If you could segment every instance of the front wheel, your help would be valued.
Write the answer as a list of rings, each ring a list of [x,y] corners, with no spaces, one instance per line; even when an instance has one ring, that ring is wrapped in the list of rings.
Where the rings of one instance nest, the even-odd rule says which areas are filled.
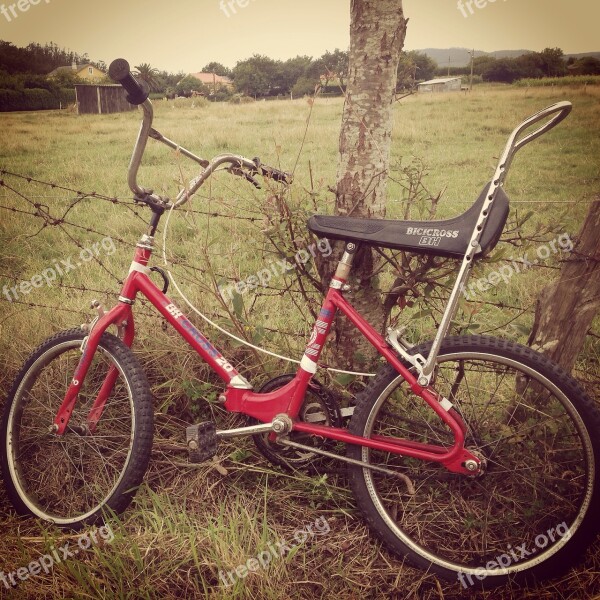
[[[522,345],[484,336],[447,337],[438,356],[434,388],[451,402],[466,424],[465,447],[482,458],[487,468],[481,476],[472,477],[451,473],[439,464],[412,459],[353,445],[348,447],[349,457],[402,472],[412,480],[416,493],[409,496],[404,482],[359,466],[349,466],[352,491],[369,525],[392,550],[408,559],[412,564],[465,587],[494,587],[510,580],[517,583],[556,576],[574,564],[597,534],[600,517],[600,412],[572,377],[541,355]],[[358,399],[349,430],[359,436],[386,435],[449,447],[453,444],[453,435],[423,399],[413,394],[405,381],[391,366],[385,366]],[[413,349],[427,356],[429,343]]]
[[[6,402],[0,434],[0,454],[3,477],[9,498],[19,514],[35,516],[65,528],[76,529],[102,520],[105,511],[122,512],[130,502],[146,471],[151,451],[153,431],[153,413],[151,392],[141,366],[128,347],[116,337],[106,333],[102,337],[80,391],[66,431],[61,437],[52,431],[52,424],[69,386],[81,355],[80,348],[85,334],[79,328],[62,332],[48,339],[31,355],[18,375]],[[88,425],[88,415],[109,372],[116,372],[116,380],[108,396],[101,418],[93,432]]]

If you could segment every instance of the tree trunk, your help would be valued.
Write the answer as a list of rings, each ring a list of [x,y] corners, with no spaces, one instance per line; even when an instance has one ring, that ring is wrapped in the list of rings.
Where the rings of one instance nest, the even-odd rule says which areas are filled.
[[[407,22],[404,18],[401,0],[352,0],[351,11],[349,69],[339,144],[339,157],[336,194],[336,214],[355,217],[380,218],[385,216],[386,186],[389,168],[394,96],[399,58],[404,42]],[[353,290],[351,301],[375,328],[383,330],[385,315],[374,272],[377,261],[371,248],[363,247],[356,257],[351,283]],[[338,366],[359,368],[365,367],[374,356],[370,345],[345,319],[340,318],[336,324],[337,358]],[[319,265],[322,282],[327,286],[343,249],[337,247],[335,253]]]
[[[600,307],[600,239],[598,235],[600,228],[600,197],[592,203],[571,255],[562,268],[558,281],[544,288],[537,300],[534,324],[528,343],[533,349],[541,352],[570,372],[581,349],[593,320]]]

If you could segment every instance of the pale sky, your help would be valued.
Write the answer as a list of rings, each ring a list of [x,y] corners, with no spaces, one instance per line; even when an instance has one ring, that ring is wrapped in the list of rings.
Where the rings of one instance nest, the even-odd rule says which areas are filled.
[[[52,42],[82,54],[87,52],[91,59],[109,63],[115,58],[124,56],[133,65],[146,62],[159,69],[174,72],[199,71],[207,63],[214,60],[231,67],[238,61],[257,53],[276,59],[286,59],[300,54],[316,57],[335,48],[348,49],[350,0],[147,0],[19,0],[0,0],[0,39],[22,46],[32,42]],[[560,47],[567,53],[600,51],[600,0],[461,0],[464,7],[461,12],[456,0],[403,0],[405,16],[410,18],[405,46],[406,50],[427,48],[464,47],[487,51],[517,49],[541,50],[547,47]]]

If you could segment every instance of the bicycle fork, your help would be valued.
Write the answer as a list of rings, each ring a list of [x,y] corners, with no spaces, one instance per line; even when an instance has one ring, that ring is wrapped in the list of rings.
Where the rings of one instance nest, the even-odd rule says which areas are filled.
[[[67,429],[70,418],[78,398],[79,393],[98,347],[102,335],[110,325],[115,324],[122,333],[122,340],[126,345],[131,346],[134,335],[133,321],[130,317],[131,307],[127,304],[119,304],[105,314],[102,308],[95,302],[91,305],[99,309],[99,315],[91,324],[89,333],[84,339],[81,345],[82,354],[62,403],[57,413],[50,431],[58,435],[63,435]],[[116,366],[111,365],[89,412],[86,427],[90,433],[94,432],[99,421],[107,400],[116,382],[119,372]]]

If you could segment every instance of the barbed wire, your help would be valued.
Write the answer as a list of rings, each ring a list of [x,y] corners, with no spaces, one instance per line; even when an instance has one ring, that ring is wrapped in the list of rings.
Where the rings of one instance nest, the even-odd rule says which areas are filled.
[[[20,200],[30,209],[0,203],[0,211],[10,212],[41,221],[41,227],[28,237],[35,237],[48,227],[58,228],[68,240],[83,252],[86,248],[70,231],[77,230],[111,239],[127,247],[136,247],[134,243],[116,235],[114,231],[108,232],[76,222],[70,215],[78,204],[87,201],[100,201],[125,207],[136,219],[147,226],[149,221],[139,211],[141,207],[132,199],[79,190],[75,188],[17,173],[0,168],[0,187]],[[251,223],[265,223],[268,217],[259,211],[244,208],[246,215],[239,214],[239,208],[234,201],[219,200],[220,210],[200,210],[185,206],[184,213],[190,215],[197,215],[208,218],[234,220]],[[169,262],[181,268],[178,278],[185,283],[203,286],[206,292],[216,294],[216,290],[200,278],[207,275],[216,276],[219,280],[233,284],[239,283],[239,279],[226,273],[215,273],[201,267],[194,267],[173,257]],[[477,299],[476,303],[516,313],[497,327],[486,329],[488,333],[504,328],[525,314],[533,312],[533,305],[526,307],[513,306],[508,303]],[[306,297],[306,291],[294,288],[291,282],[281,287],[265,284],[256,290],[255,296],[269,297],[292,294]],[[51,284],[55,287],[73,292],[100,294],[107,297],[116,295],[116,290],[102,289],[90,286],[69,284],[63,281],[57,280]],[[27,307],[83,315],[89,314],[89,310],[37,303],[27,300],[12,299],[11,303]],[[29,186],[41,186],[63,192],[69,196],[25,193],[9,182],[10,177]],[[306,334],[296,331],[288,331],[261,325],[263,331],[290,338],[305,339]],[[98,256],[93,256],[94,261],[117,283],[122,284],[122,278],[115,274]],[[143,301],[143,315],[162,318]],[[538,263],[529,268],[560,269],[556,266]],[[222,319],[228,316],[213,309],[210,313],[214,319]],[[16,281],[15,275],[0,271],[0,276]],[[444,302],[447,298],[432,294],[432,299]],[[56,199],[64,199],[67,205],[59,206]],[[209,201],[215,201],[211,196],[197,196]],[[276,252],[270,252],[274,258],[281,258]],[[52,205],[44,204],[44,200],[52,200]],[[589,335],[598,338],[598,334],[590,331]],[[0,301],[7,302],[4,297],[0,295]],[[225,212],[229,207],[233,213]]]

